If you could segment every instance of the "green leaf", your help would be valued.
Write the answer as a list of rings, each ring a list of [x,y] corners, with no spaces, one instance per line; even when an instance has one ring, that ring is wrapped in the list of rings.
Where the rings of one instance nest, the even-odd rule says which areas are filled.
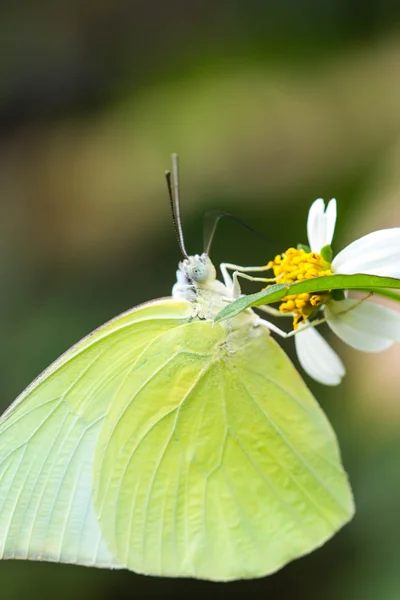
[[[325,245],[321,250],[320,254],[321,256],[324,260],[325,261],[330,264],[332,262],[333,254],[332,249],[330,245]]]
[[[345,275],[341,275],[337,274],[305,280],[289,284],[276,284],[269,286],[260,292],[239,298],[228,305],[216,315],[215,320],[217,322],[230,318],[251,307],[278,302],[285,296],[291,294],[298,294],[308,292],[317,292],[337,290],[356,290],[375,293],[392,299],[400,302],[400,295],[390,290],[395,289],[400,290],[400,279],[363,274]]]
[[[298,250],[303,250],[308,253],[312,252],[310,246],[303,244],[298,244],[297,247]]]
[[[336,290],[332,290],[332,296],[333,300],[338,301],[344,300],[345,299],[345,295],[344,290],[338,289],[334,289]]]

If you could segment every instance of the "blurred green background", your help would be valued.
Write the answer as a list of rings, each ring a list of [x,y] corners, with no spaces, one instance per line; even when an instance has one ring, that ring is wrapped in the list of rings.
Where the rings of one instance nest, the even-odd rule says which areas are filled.
[[[0,409],[4,409],[35,376],[75,341],[114,315],[145,300],[169,294],[180,256],[173,232],[164,178],[173,151],[180,152],[183,224],[189,252],[202,252],[202,217],[208,209],[226,210],[265,234],[264,242],[228,220],[220,225],[212,252],[213,260],[259,265],[290,245],[305,241],[306,211],[314,198],[336,196],[340,207],[334,250],[367,232],[400,224],[400,7],[394,0],[283,0],[279,3],[257,0],[203,1],[73,0],[64,1],[0,4],[0,239],[0,312],[1,350]],[[0,562],[0,596],[2,600],[54,598],[88,600],[207,597],[270,598],[277,600],[398,600],[400,596],[400,451],[399,346],[379,355],[363,355],[336,343],[349,373],[340,388],[328,389],[307,380],[336,429],[359,509],[353,522],[321,549],[263,580],[223,584],[155,578],[69,566],[15,562]],[[293,356],[289,340],[283,346]]]

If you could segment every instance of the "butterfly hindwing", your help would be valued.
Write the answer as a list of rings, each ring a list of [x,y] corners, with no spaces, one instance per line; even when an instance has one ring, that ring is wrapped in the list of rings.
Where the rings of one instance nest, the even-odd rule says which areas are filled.
[[[181,576],[219,580],[258,577],[274,571],[290,560],[311,551],[332,536],[353,514],[352,495],[341,463],[335,436],[325,416],[285,354],[262,327],[233,332],[207,321],[194,321],[164,333],[148,345],[121,385],[103,423],[97,447],[94,474],[95,507],[103,534],[118,562],[134,571],[156,575]]]

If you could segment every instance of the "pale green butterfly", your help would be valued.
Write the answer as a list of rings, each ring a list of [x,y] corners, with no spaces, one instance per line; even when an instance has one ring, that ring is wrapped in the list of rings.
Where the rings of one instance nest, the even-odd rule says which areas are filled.
[[[232,294],[233,282],[224,268],[224,284],[216,279],[216,271],[207,255],[186,256],[179,219],[177,158],[173,159],[174,191],[171,195],[181,248],[186,258],[180,263],[171,298],[155,300],[130,310],[97,329],[58,359],[18,397],[0,421],[0,557],[43,560],[109,568],[125,568],[150,575],[191,577],[213,580],[228,580],[259,577],[274,572],[289,561],[319,547],[353,516],[353,500],[332,427],[286,355],[271,337],[265,324],[251,310],[215,326],[212,319]]]

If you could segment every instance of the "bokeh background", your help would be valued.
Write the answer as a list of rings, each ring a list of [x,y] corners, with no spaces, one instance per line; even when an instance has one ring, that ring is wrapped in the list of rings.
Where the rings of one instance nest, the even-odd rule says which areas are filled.
[[[213,260],[258,265],[296,242],[305,242],[305,223],[309,205],[316,197],[337,197],[340,210],[334,249],[374,229],[400,224],[400,5],[393,0],[284,0],[156,1],[132,0],[70,0],[66,2],[39,1],[0,4],[0,313],[1,351],[0,406],[3,410],[32,379],[69,346],[98,325],[135,304],[170,293],[179,256],[170,218],[164,175],[172,151],[180,152],[183,226],[189,252],[202,252],[202,220],[206,210],[221,209],[233,214],[267,236],[263,241],[229,220],[220,225],[212,252]],[[334,342],[349,371],[342,386],[332,390],[307,380],[336,429],[359,509],[353,522],[321,549],[263,580],[225,584],[161,579],[69,566],[15,562],[0,563],[0,597],[5,600],[54,598],[90,600],[205,597],[270,598],[277,600],[398,600],[400,596],[400,449],[399,346],[378,355],[363,355]],[[283,344],[293,358],[291,342]]]

